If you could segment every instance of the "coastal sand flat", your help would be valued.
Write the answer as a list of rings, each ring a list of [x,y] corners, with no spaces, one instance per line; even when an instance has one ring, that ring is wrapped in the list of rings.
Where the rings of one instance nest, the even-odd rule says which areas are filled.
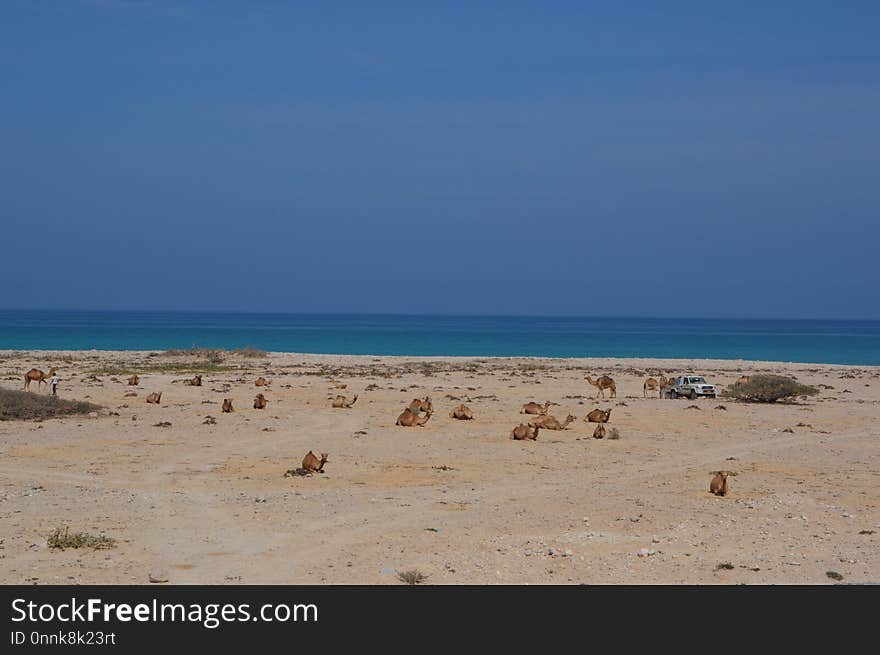
[[[162,370],[167,363],[191,361],[130,352],[0,352],[0,385],[18,390],[28,368],[58,366],[63,397],[89,400],[119,414],[0,424],[0,583],[145,583],[150,570],[165,569],[171,583],[397,583],[396,570],[420,569],[431,583],[828,583],[828,570],[842,574],[844,582],[880,582],[880,367],[705,361],[372,357],[273,354],[255,359],[228,357],[219,371],[204,371],[203,387],[183,386],[188,373]],[[696,372],[723,387],[743,374],[763,371],[795,375],[804,383],[832,385],[815,398],[795,404],[755,405],[724,400],[643,400],[644,371],[670,373]],[[524,402],[557,402],[550,412],[562,420],[570,412],[579,418],[566,431],[542,431],[536,442],[514,442],[508,437]],[[116,538],[116,549],[51,551],[45,538],[61,526]],[[436,412],[425,427],[397,428],[394,420],[411,398],[431,395]],[[594,440],[583,415],[596,408],[613,408],[611,423],[622,438]],[[330,454],[325,475],[284,478],[309,449]],[[598,401],[583,376],[607,373],[617,379],[617,399]],[[728,498],[709,495],[710,470],[734,469]],[[338,393],[331,378],[360,396],[352,409],[332,409],[330,399]],[[448,411],[464,401],[476,412],[474,421],[453,421]],[[258,390],[270,401],[263,412],[250,409]],[[151,391],[163,391],[160,406],[144,403]],[[222,415],[220,404],[232,397],[237,412]],[[141,385],[129,388],[124,378],[138,371]],[[267,390],[252,383],[261,374],[272,382]]]

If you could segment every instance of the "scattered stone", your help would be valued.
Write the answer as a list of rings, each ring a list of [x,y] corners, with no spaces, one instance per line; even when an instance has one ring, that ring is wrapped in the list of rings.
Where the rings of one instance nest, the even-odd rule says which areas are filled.
[[[826,574],[827,577],[834,580],[840,581],[844,579],[844,576],[837,572],[833,571],[827,571]]]
[[[639,550],[638,555],[640,557],[647,557],[652,556],[656,554],[656,550],[653,549],[643,548]]]
[[[148,577],[150,583],[163,583],[168,582],[169,578],[167,572],[163,570],[155,570],[149,572]]]

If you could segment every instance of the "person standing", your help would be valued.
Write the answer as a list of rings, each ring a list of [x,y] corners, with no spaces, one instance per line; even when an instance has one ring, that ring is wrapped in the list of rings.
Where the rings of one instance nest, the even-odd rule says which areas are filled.
[[[57,387],[59,380],[57,374],[53,374],[52,378],[50,379],[49,384],[51,385],[52,393],[53,396],[57,395],[56,392]]]

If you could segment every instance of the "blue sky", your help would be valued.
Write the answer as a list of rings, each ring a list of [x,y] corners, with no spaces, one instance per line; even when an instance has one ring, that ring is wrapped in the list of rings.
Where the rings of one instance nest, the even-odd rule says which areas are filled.
[[[589,315],[879,318],[880,100],[880,4],[867,2],[655,3],[515,2],[244,2],[11,0],[0,11],[0,271],[2,308],[144,309]]]

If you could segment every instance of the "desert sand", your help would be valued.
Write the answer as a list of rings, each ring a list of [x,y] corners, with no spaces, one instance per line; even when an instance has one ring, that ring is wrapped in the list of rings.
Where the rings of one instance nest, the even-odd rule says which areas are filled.
[[[169,583],[330,583],[398,584],[397,571],[419,569],[431,584],[830,583],[829,570],[851,583],[880,582],[880,368],[706,360],[441,358],[328,356],[271,353],[254,359],[228,355],[218,367],[146,352],[0,352],[0,385],[21,390],[27,369],[58,367],[61,397],[90,401],[106,408],[95,417],[0,422],[0,583],[147,583],[150,571],[166,572]],[[744,373],[770,372],[795,375],[803,384],[826,385],[818,396],[788,404],[758,405],[724,399],[664,400],[643,397],[642,380],[658,372],[703,374],[722,389]],[[525,401],[560,403],[550,411],[562,421],[570,412],[578,419],[564,431],[542,431],[535,442],[509,439]],[[46,536],[62,527],[116,538],[115,549],[51,550]],[[413,398],[429,395],[436,411],[425,427],[395,427],[396,417]],[[610,408],[620,439],[595,440],[583,416],[595,408]],[[323,475],[283,477],[309,450],[330,454]],[[609,373],[617,381],[617,399],[595,400],[597,390],[583,379]],[[708,493],[711,470],[733,470],[728,497]],[[449,411],[463,401],[475,411],[475,421],[453,421]],[[337,393],[360,398],[351,409],[333,409],[330,401]],[[201,388],[182,384],[193,373],[204,373]],[[265,411],[251,408],[258,391],[269,400]],[[232,397],[236,413],[221,414],[222,399]],[[153,391],[163,392],[159,406],[144,402]],[[139,372],[140,385],[129,388],[125,378]],[[260,374],[271,382],[266,389],[253,386]]]

